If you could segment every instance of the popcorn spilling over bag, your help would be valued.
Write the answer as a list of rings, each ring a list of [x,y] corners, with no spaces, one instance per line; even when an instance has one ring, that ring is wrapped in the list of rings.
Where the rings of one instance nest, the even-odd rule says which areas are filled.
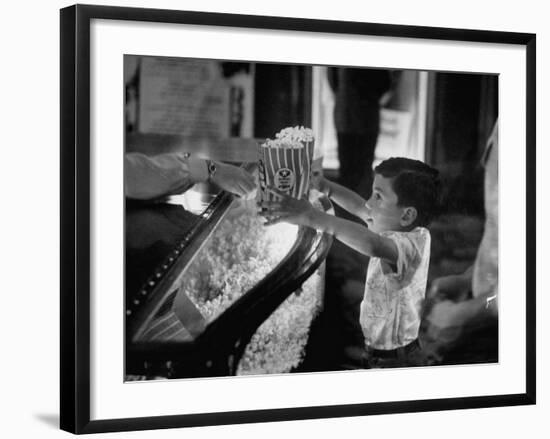
[[[267,187],[273,187],[297,199],[308,193],[310,181],[314,144],[313,132],[310,128],[298,127],[286,128],[277,133],[275,139],[268,139],[259,146],[259,172],[260,188],[258,195],[259,201],[273,201],[277,197],[267,191]]]

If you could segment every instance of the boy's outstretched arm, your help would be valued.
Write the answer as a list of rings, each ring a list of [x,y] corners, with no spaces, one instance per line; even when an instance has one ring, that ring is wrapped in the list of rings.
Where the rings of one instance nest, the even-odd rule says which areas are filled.
[[[393,241],[369,230],[366,226],[316,210],[306,199],[297,200],[277,190],[269,189],[272,193],[279,197],[279,201],[264,202],[259,206],[266,209],[259,214],[267,218],[266,226],[282,222],[307,226],[331,234],[337,239],[352,248],[368,256],[381,258],[392,264],[396,264],[398,255],[397,248]]]
[[[314,175],[312,181],[314,187],[325,194],[334,202],[347,211],[365,221],[366,219],[367,211],[365,206],[366,200],[356,193],[349,189],[339,184],[326,179],[321,175]]]

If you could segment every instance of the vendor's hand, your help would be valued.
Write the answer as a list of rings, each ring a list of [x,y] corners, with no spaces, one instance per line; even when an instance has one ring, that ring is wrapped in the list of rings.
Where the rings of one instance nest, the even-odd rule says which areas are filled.
[[[245,197],[249,195],[255,190],[256,186],[255,178],[250,173],[239,167],[227,164],[216,162],[216,171],[212,178],[212,182],[222,189],[226,191],[230,192],[239,196]]]
[[[271,225],[283,222],[299,225],[309,225],[309,215],[313,212],[314,208],[305,198],[297,199],[289,196],[283,192],[273,188],[268,187],[266,190],[276,196],[277,201],[264,201],[257,204],[262,210],[258,213],[267,220],[265,225]]]
[[[472,286],[472,279],[470,275],[466,273],[463,274],[446,276],[437,278],[433,280],[426,295],[427,299],[435,302],[445,300],[459,301],[464,300],[467,298]]]

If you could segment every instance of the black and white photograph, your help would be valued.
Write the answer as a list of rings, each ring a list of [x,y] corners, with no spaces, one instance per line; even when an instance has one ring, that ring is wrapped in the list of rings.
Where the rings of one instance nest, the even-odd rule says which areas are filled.
[[[535,404],[536,361],[535,114],[535,34],[495,29],[409,26],[398,24],[226,13],[78,5],[60,10],[61,187],[60,428],[68,432],[87,433],[295,421],[373,415],[441,411]]]
[[[303,374],[396,368],[453,366],[499,363],[499,179],[499,75],[493,73],[282,63],[124,54],[124,277],[125,343],[124,378],[126,382],[274,374]]]
[[[397,438],[450,439],[543,436],[550,410],[548,290],[550,199],[550,123],[550,27],[544,2],[401,0],[386,2],[278,0],[90,0],[85,3],[29,1],[5,3],[2,24],[2,204],[2,362],[2,437],[53,439],[74,435],[166,439]]]

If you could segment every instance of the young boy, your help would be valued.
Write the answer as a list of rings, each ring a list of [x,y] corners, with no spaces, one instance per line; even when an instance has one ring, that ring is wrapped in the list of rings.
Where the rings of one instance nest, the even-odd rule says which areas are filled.
[[[296,200],[279,191],[269,189],[280,198],[276,201],[262,203],[262,215],[267,218],[266,225],[274,224],[282,221],[311,227],[331,234],[345,244],[370,257],[363,300],[360,311],[360,322],[365,339],[368,367],[406,366],[414,364],[419,351],[418,334],[421,317],[421,307],[425,294],[430,254],[430,234],[426,227],[438,210],[439,200],[439,174],[437,170],[419,161],[403,158],[392,158],[383,162],[375,168],[372,194],[368,201],[346,188],[321,177],[314,177],[314,187],[323,192],[343,208],[363,220],[366,226],[316,210],[306,199]]]

